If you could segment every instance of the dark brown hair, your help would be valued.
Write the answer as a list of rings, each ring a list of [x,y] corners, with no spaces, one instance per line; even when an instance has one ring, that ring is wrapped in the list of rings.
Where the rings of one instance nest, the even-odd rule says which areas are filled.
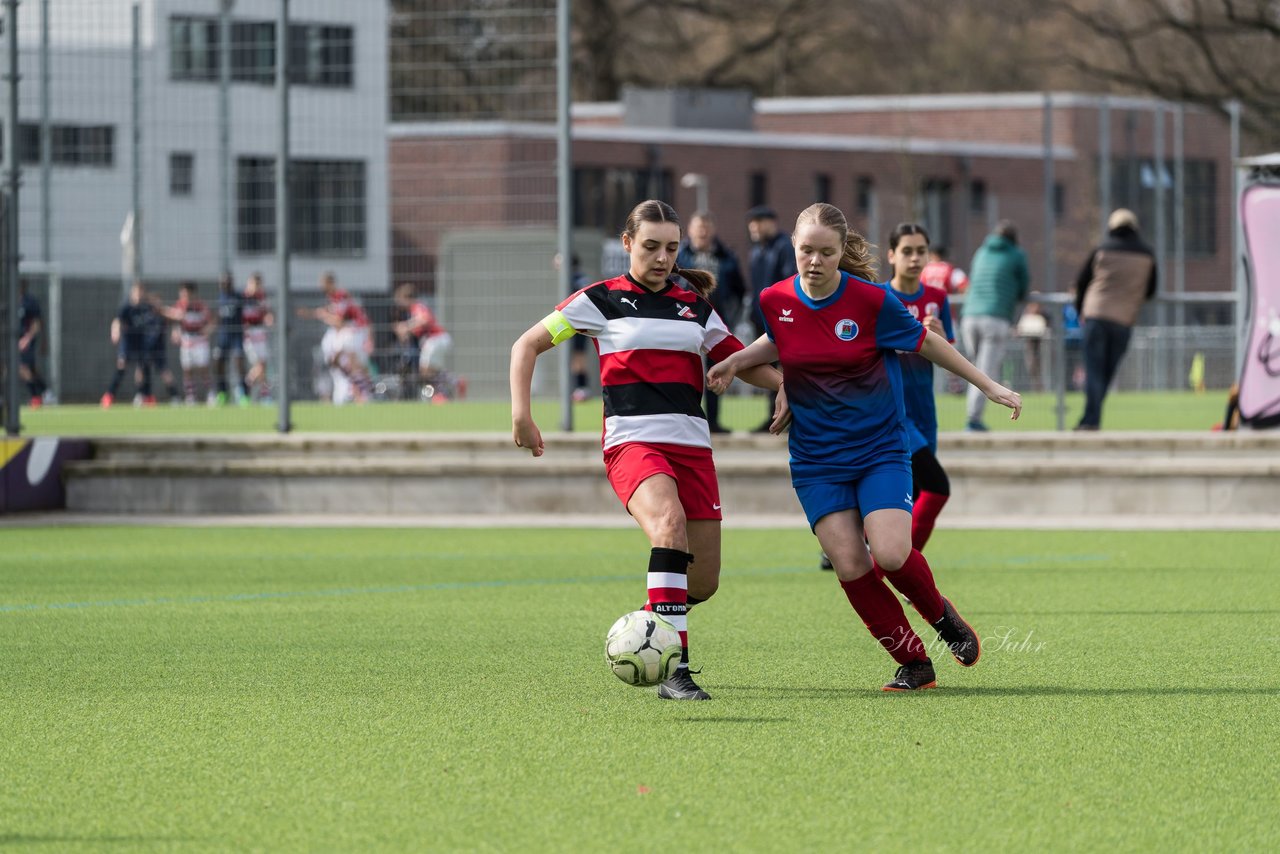
[[[658,223],[669,222],[675,224],[683,237],[683,228],[676,212],[669,204],[659,200],[650,199],[642,202],[633,208],[626,220],[622,235],[634,239],[642,223]],[[708,299],[717,286],[715,275],[706,271],[685,269],[673,265],[672,275],[677,275],[686,280],[699,295]]]
[[[875,255],[875,247],[867,241],[865,237],[849,228],[845,214],[834,206],[824,203],[816,203],[803,210],[797,218],[795,228],[797,233],[803,225],[814,224],[833,229],[840,234],[844,245],[843,253],[838,268],[864,280],[874,282],[878,270]]]
[[[926,229],[917,223],[905,222],[898,224],[889,235],[889,248],[891,251],[896,249],[902,237],[909,235],[918,235],[923,236],[927,247],[930,241],[929,235]]]

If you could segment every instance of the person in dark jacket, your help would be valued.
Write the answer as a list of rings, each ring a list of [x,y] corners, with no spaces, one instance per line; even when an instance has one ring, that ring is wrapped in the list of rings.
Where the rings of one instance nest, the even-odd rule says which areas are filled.
[[[741,319],[746,288],[741,267],[735,254],[718,238],[714,219],[708,211],[698,211],[690,219],[687,235],[680,245],[677,256],[677,264],[681,269],[704,270],[716,276],[717,286],[711,295],[710,301],[729,329],[733,330]],[[721,434],[731,432],[721,424],[719,416],[719,396],[707,390],[705,394],[705,405],[710,431]]]
[[[1128,209],[1118,209],[1109,216],[1107,237],[1091,254],[1081,270],[1076,283],[1075,305],[1082,322],[1085,369],[1085,410],[1075,430],[1094,431],[1100,428],[1103,401],[1129,343],[1133,326],[1137,320],[1143,304],[1155,295],[1157,284],[1157,264],[1152,250],[1139,237],[1137,216]]]
[[[752,324],[757,338],[765,333],[766,327],[759,305],[759,296],[763,291],[779,281],[796,275],[795,254],[790,235],[779,230],[776,212],[768,206],[760,205],[750,209],[747,214],[748,233],[752,244],[749,257],[749,267],[753,297],[752,302]],[[765,421],[753,431],[760,433],[768,432],[773,416],[776,394],[770,394]]]

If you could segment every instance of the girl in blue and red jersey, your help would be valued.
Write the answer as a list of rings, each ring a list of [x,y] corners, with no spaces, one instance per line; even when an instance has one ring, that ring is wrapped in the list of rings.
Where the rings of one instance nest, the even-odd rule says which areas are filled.
[[[950,497],[949,479],[937,456],[937,418],[933,382],[933,363],[917,353],[903,353],[899,355],[903,386],[904,407],[911,459],[914,503],[912,509],[911,538],[912,548],[923,552],[940,512]],[[887,257],[893,273],[890,286],[894,294],[906,307],[909,313],[929,331],[954,344],[951,309],[947,293],[944,289],[924,284],[920,275],[928,262],[929,238],[923,226],[913,223],[901,223],[889,234],[889,251]]]
[[[718,586],[721,555],[721,505],[707,419],[702,407],[704,355],[716,362],[744,349],[706,299],[715,287],[715,277],[704,271],[678,269],[676,262],[682,231],[675,211],[663,201],[644,201],[630,213],[620,239],[631,260],[628,274],[584,287],[560,303],[552,313],[529,329],[513,344],[510,378],[514,443],[539,458],[546,448],[530,409],[531,382],[537,356],[580,333],[593,340],[599,357],[604,415],[603,447],[607,476],[620,500],[650,540],[647,608],[667,618],[680,632],[683,650],[677,673],[657,688],[659,698],[702,701],[710,697],[693,680],[688,667],[687,608],[713,596]],[[782,375],[768,364],[746,369],[741,377],[750,384],[777,391]],[[692,292],[673,280],[676,274],[691,284]],[[774,421],[775,431],[785,426],[785,414]],[[785,412],[785,398],[777,412]]]
[[[910,627],[898,598],[873,569],[873,561],[883,569],[889,582],[907,597],[961,664],[970,667],[980,659],[980,637],[938,590],[928,565],[911,540],[913,496],[907,421],[904,411],[902,374],[897,351],[917,353],[979,387],[987,397],[1020,413],[1021,398],[982,373],[942,337],[926,329],[886,285],[875,284],[872,250],[864,238],[850,230],[842,211],[828,204],[813,204],[799,215],[793,237],[799,274],[768,287],[760,297],[767,334],[711,369],[707,380],[714,391],[723,391],[739,369],[780,361],[792,420],[790,443],[792,482],[811,527],[832,564],[849,601],[873,635],[901,666],[883,690],[898,691],[935,687],[936,675],[923,643]]]

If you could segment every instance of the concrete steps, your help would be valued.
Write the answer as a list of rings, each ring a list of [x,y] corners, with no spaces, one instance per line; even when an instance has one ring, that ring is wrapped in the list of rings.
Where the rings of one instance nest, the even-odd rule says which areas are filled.
[[[95,458],[66,467],[68,510],[96,513],[261,514],[336,513],[362,515],[480,514],[551,513],[600,514],[621,511],[604,477],[598,434],[548,434],[546,456],[536,459],[514,448],[506,434],[332,435],[101,438],[92,441]],[[1280,513],[1280,433],[943,434],[939,454],[954,486],[947,515],[1006,518],[1023,523],[1036,516],[1256,515]],[[789,483],[785,438],[737,434],[716,437],[716,457],[725,512],[791,516],[800,512]]]

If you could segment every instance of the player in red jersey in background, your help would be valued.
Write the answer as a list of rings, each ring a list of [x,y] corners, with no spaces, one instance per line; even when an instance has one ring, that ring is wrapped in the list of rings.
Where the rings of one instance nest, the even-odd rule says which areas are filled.
[[[314,308],[301,307],[297,309],[297,315],[319,320],[328,326],[321,340],[321,351],[326,365],[329,369],[332,386],[331,402],[342,404],[353,401],[364,402],[372,394],[372,383],[369,370],[369,358],[372,352],[372,339],[369,333],[370,321],[359,302],[346,290],[338,287],[335,274],[326,271],[321,278],[321,287],[325,297],[325,304]]]
[[[659,698],[702,701],[710,697],[693,680],[688,667],[687,608],[711,597],[718,587],[721,556],[721,504],[707,419],[702,407],[704,355],[718,361],[743,348],[706,299],[717,283],[710,273],[676,267],[682,227],[674,210],[664,202],[649,199],[632,210],[620,239],[631,260],[628,274],[590,285],[568,297],[548,316],[528,330],[513,344],[510,377],[514,443],[537,457],[544,455],[544,442],[530,410],[531,382],[537,357],[578,333],[593,338],[600,361],[604,422],[603,446],[607,476],[617,495],[650,540],[647,608],[671,621],[680,633],[683,650],[677,673],[657,688]],[[781,378],[776,368],[761,366],[741,373],[745,382],[777,391]],[[785,423],[785,396],[781,396],[773,426],[780,431]],[[678,274],[694,288],[688,291],[673,279]]]
[[[714,391],[723,392],[740,369],[781,361],[792,422],[790,441],[792,483],[811,527],[832,563],[846,596],[871,633],[901,666],[883,690],[902,691],[935,687],[937,678],[925,647],[908,622],[898,599],[872,568],[880,565],[891,584],[907,597],[962,666],[976,665],[981,651],[979,637],[938,590],[925,557],[911,545],[912,480],[898,351],[916,352],[976,385],[991,399],[1020,412],[1021,398],[980,372],[940,336],[925,329],[886,285],[874,284],[875,266],[870,244],[849,228],[842,211],[822,202],[800,213],[793,236],[799,274],[774,284],[760,295],[767,334],[711,369],[707,379]]]
[[[176,323],[174,337],[179,346],[180,364],[183,370],[183,383],[186,403],[192,405],[203,396],[211,406],[215,402],[212,389],[210,335],[214,325],[213,315],[198,295],[196,282],[185,281],[180,284],[178,301],[173,305],[159,310],[167,319]]]
[[[267,302],[261,274],[256,272],[248,278],[243,295],[242,315],[244,351],[249,367],[244,384],[250,388],[250,396],[262,400],[269,400],[270,390],[267,370],[270,358],[269,328],[274,325],[274,317]]]
[[[942,290],[948,295],[963,294],[967,289],[969,281],[966,273],[947,259],[947,250],[944,246],[930,247],[930,259],[919,274],[919,281],[924,285]]]
[[[393,324],[393,331],[401,345],[416,365],[419,382],[425,391],[431,391],[431,403],[443,403],[454,397],[461,397],[465,392],[465,380],[453,378],[445,368],[446,359],[452,350],[453,339],[424,300],[414,298],[413,284],[401,283],[394,292],[395,304],[405,319]]]

